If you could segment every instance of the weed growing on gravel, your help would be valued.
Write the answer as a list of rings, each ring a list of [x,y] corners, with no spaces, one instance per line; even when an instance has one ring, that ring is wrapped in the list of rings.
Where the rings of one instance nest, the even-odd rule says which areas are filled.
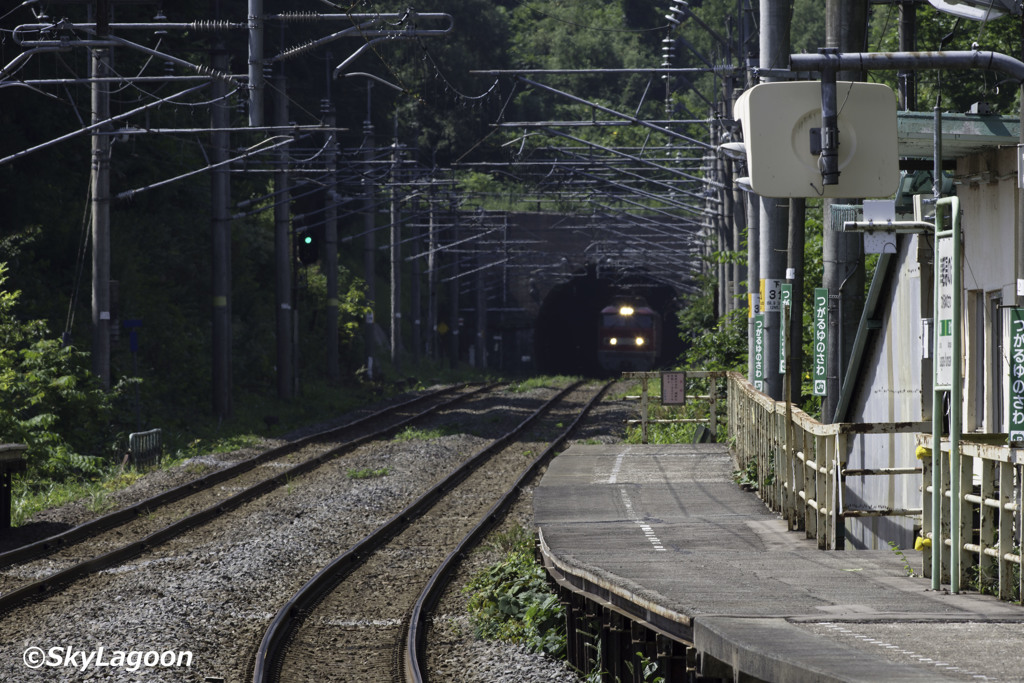
[[[66,482],[61,484],[51,483],[44,487],[40,487],[35,490],[30,490],[22,484],[22,480],[16,477],[12,499],[11,518],[12,526],[21,526],[35,513],[42,510],[61,506],[88,496],[99,487],[95,482]]]
[[[15,478],[13,489],[11,513],[12,526],[21,526],[33,515],[41,510],[62,506],[78,500],[87,506],[89,510],[97,514],[109,510],[112,506],[107,499],[108,494],[129,486],[144,475],[132,468],[122,471],[111,470],[103,479],[96,481],[78,481],[52,482],[45,486],[30,487],[22,478]]]
[[[510,385],[507,390],[512,393],[523,393],[540,388],[560,388],[565,386],[580,379],[579,377],[567,376],[560,376],[543,376],[533,377],[518,383]]]
[[[420,429],[407,427],[393,437],[393,441],[404,441],[427,440],[455,434],[456,430],[450,426],[443,426],[430,429]]]
[[[478,573],[462,591],[470,596],[469,605],[470,618],[477,636],[484,639],[524,643],[533,651],[559,657],[564,655],[566,644],[564,625],[564,610],[546,580],[546,573],[535,557],[533,535],[521,528],[504,534],[499,534],[491,545],[498,550],[501,545],[507,552],[501,561]]]
[[[387,467],[377,469],[367,468],[355,469],[355,468],[347,470],[347,476],[351,479],[365,479],[376,478],[386,476],[390,473],[390,469]]]
[[[93,492],[90,495],[87,506],[89,510],[95,514],[102,514],[110,510],[113,506],[111,502],[107,499],[107,492],[101,489]]]

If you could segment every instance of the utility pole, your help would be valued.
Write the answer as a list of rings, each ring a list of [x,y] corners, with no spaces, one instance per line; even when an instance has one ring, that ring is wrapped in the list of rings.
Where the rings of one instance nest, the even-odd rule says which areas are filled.
[[[111,328],[110,273],[111,266],[110,243],[110,159],[111,139],[109,129],[96,128],[91,135],[92,170],[91,174],[92,252],[92,321],[93,333],[92,368],[104,389],[109,389],[111,385],[110,370]],[[111,75],[109,49],[105,48],[92,48],[91,54],[92,74],[95,80],[92,85],[92,121],[93,125],[110,118],[109,99],[109,83],[101,80]],[[97,2],[97,38],[105,38],[108,15],[106,2]]]
[[[324,121],[329,130],[325,133],[327,137],[325,155],[326,175],[324,196],[325,208],[324,221],[323,266],[325,273],[327,294],[326,309],[326,366],[328,381],[337,382],[340,378],[338,330],[339,310],[337,215],[338,196],[337,191],[337,134],[334,130],[336,123],[335,109],[329,100],[325,100]]]
[[[782,318],[778,287],[785,277],[788,222],[786,202],[775,198],[760,197],[759,276],[764,299],[761,303],[761,310],[764,314],[764,393],[779,401],[783,396],[783,377],[778,371],[780,332]],[[760,47],[759,62],[762,68],[785,67],[790,51],[790,0],[762,0],[760,4]]]
[[[230,147],[228,91],[227,83],[221,79],[213,79],[211,84],[213,99],[211,114],[211,143],[210,147],[211,177],[212,288],[212,351],[213,411],[218,418],[230,417],[232,409],[231,389],[232,385],[231,284],[231,223],[229,210],[230,200],[230,171],[226,163]],[[225,74],[228,69],[228,55],[222,42],[218,41],[212,51],[213,67]]]
[[[401,348],[401,288],[402,284],[401,267],[401,225],[402,217],[400,203],[400,187],[402,158],[397,133],[397,114],[392,148],[391,171],[390,246],[390,360],[395,371],[399,366],[399,356]]]
[[[420,281],[421,277],[421,268],[422,230],[420,220],[420,210],[419,197],[414,197],[412,209],[414,220],[412,224],[413,238],[413,251],[416,255],[411,264],[412,270],[410,281],[410,314],[412,321],[412,343],[413,363],[418,364],[420,360],[422,345],[421,317],[422,313]]]
[[[795,401],[799,402],[802,385],[803,349],[802,343],[803,332],[804,253],[805,237],[806,200],[802,198],[791,198],[789,206],[789,226],[786,270],[786,279],[791,283],[790,324],[786,332],[789,347],[787,365],[789,370],[791,398]]]
[[[274,207],[275,267],[276,353],[278,397],[284,399],[291,399],[295,395],[293,322],[292,259],[290,233],[290,195],[288,176],[289,154],[285,145],[278,154],[278,165],[274,175],[275,202]],[[285,79],[283,75],[276,78],[275,125],[284,126],[288,124],[288,105]]]
[[[434,186],[432,182],[429,189],[428,209],[429,215],[427,267],[427,330],[426,355],[429,360],[436,360],[438,356],[438,333],[437,328],[438,322],[437,259],[436,255],[437,243],[437,236],[436,213]]]
[[[728,269],[724,256],[730,248],[726,236],[726,228],[728,224],[726,195],[731,193],[731,187],[725,183],[729,180],[725,173],[725,163],[721,154],[713,154],[710,159],[713,166],[713,177],[723,185],[721,189],[714,191],[713,198],[716,203],[709,213],[712,218],[714,231],[717,241],[717,301],[716,314],[719,318],[727,313],[729,304],[728,285]],[[722,103],[718,103],[710,132],[712,144],[716,146],[724,142],[724,128],[721,118]],[[730,106],[727,101],[724,106]]]
[[[109,184],[111,140],[109,126],[96,128],[91,135],[91,151],[92,163],[90,184],[91,196],[92,246],[92,326],[93,333],[92,368],[104,389],[110,389],[111,306],[110,285],[110,188]],[[110,54],[108,47],[91,48],[92,83],[91,96],[92,125],[110,118],[110,104],[109,84],[104,79],[111,75]],[[109,35],[110,10],[108,0],[96,0],[96,37],[101,41]]]
[[[250,126],[258,127],[263,125],[264,86],[263,59],[264,30],[263,17],[263,0],[248,0],[248,79],[249,95],[248,110]]]
[[[750,0],[737,0],[737,11],[739,15],[739,31],[740,43],[737,56],[742,60],[745,89],[752,86],[752,68],[758,65],[758,54],[754,47],[754,40],[756,28]],[[748,203],[750,195],[733,182],[734,204],[733,244],[738,253],[745,235],[750,240],[749,235],[757,233],[757,221],[748,207]],[[742,264],[738,258],[734,264],[734,296],[742,297],[741,282],[748,280],[748,292],[755,289],[751,283],[755,279],[747,270],[754,261],[749,258],[749,247],[747,263]],[[735,163],[731,165],[738,178],[739,164]],[[752,335],[749,336],[749,345],[753,344]],[[734,102],[730,116],[734,114]]]
[[[851,204],[847,198],[824,201],[823,264],[824,270],[822,286],[829,290],[829,323],[832,342],[828,352],[828,373],[825,396],[822,401],[822,422],[832,422],[839,402],[843,378],[847,367],[864,303],[865,270],[862,234],[844,232],[841,225],[832,225],[832,204]],[[868,0],[826,0],[826,48],[838,48],[840,52],[858,52],[864,50],[866,35]],[[864,79],[859,72],[841,72],[836,75],[837,80],[859,81]]]
[[[487,352],[486,337],[487,315],[487,301],[485,271],[483,264],[486,256],[478,246],[476,257],[476,272],[475,276],[476,284],[476,300],[475,304],[476,310],[476,367],[481,370],[487,368]]]
[[[363,211],[364,227],[364,275],[366,282],[368,311],[364,328],[364,337],[367,357],[366,364],[368,380],[374,379],[375,323],[374,319],[376,291],[375,258],[375,191],[373,177],[373,164],[375,149],[375,137],[371,117],[371,104],[372,82],[367,80],[367,112],[363,130],[364,175],[363,179],[364,189]]]
[[[459,277],[461,269],[461,261],[458,248],[450,249],[452,265],[452,275],[450,281],[449,303],[451,361],[451,369],[457,368],[460,360],[460,288]],[[460,237],[460,218],[453,198],[451,202],[451,213],[453,222],[451,244],[458,244]]]
[[[755,318],[761,306],[759,297],[760,267],[760,198],[752,192],[745,192],[746,215],[748,216],[747,227],[747,279],[749,308],[748,321],[748,379],[753,382],[755,375]]]
[[[901,0],[899,7],[899,51],[904,52],[916,51],[916,0]],[[906,111],[913,111],[917,108],[916,72],[909,69],[898,72],[898,84],[901,108]]]

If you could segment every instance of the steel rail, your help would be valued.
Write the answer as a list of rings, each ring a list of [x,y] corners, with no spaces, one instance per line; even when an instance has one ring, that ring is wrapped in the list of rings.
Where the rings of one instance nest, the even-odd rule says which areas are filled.
[[[406,682],[421,683],[426,680],[421,663],[421,656],[424,650],[426,631],[426,615],[434,609],[444,589],[450,584],[460,559],[489,531],[500,522],[522,490],[555,455],[555,450],[561,447],[614,382],[608,381],[599,389],[568,427],[539,454],[524,470],[516,481],[488,511],[478,523],[448,555],[432,576],[415,604],[411,615],[406,641],[404,666]]]
[[[368,556],[388,543],[412,522],[419,518],[471,473],[549,410],[553,405],[582,384],[582,380],[573,383],[559,392],[507,433],[477,451],[426,492],[375,530],[361,539],[315,574],[280,608],[263,636],[255,657],[252,679],[253,683],[264,683],[278,679],[286,647],[296,626],[344,577],[364,562]]]
[[[310,443],[328,438],[335,438],[346,431],[360,427],[371,421],[460,388],[465,385],[454,385],[423,394],[375,412],[341,426],[322,431],[267,450],[253,457],[168,490],[149,498],[89,521],[60,533],[0,554],[0,568],[45,556],[62,547],[69,546],[108,530],[124,524],[142,515],[147,514],[168,504],[185,498],[252,469],[256,466],[292,453]]]
[[[296,476],[310,472],[345,451],[372,440],[381,438],[423,417],[495,386],[491,384],[481,386],[443,401],[427,409],[380,430],[352,439],[317,456],[287,469],[205,509],[178,520],[144,537],[102,555],[85,560],[75,565],[0,595],[0,614],[9,611],[29,600],[46,596],[85,576],[121,563],[186,531],[201,525],[243,504],[275,489]],[[261,462],[283,455],[288,445],[270,451],[240,464],[254,466],[258,458]],[[328,430],[299,440],[303,446],[328,437],[336,430]],[[130,518],[139,514],[140,506],[150,501],[144,502],[113,514],[126,514]],[[190,485],[186,484],[156,498],[187,489]],[[361,423],[380,417],[379,413],[357,421]],[[447,390],[440,390],[424,397],[435,397]],[[418,401],[414,399],[398,406],[394,410]],[[351,424],[337,429],[347,430]],[[205,488],[217,482],[210,482]]]

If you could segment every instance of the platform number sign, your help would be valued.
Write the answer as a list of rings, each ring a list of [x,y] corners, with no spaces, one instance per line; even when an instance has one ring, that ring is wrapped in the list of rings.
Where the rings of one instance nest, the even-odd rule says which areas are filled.
[[[771,313],[777,313],[781,311],[782,304],[781,291],[784,284],[781,279],[761,279],[760,284],[760,300],[762,304],[762,312]]]
[[[1015,442],[1024,441],[1024,309],[1010,309],[1010,372],[1009,383],[1010,387],[1009,442]]]
[[[815,288],[814,292],[813,321],[813,395],[824,396],[826,392],[828,340],[828,288]]]
[[[779,374],[785,374],[787,370],[786,363],[786,353],[788,330],[790,319],[789,312],[791,311],[792,299],[792,285],[788,283],[783,283],[780,287],[781,312],[779,354]]]
[[[756,390],[763,391],[764,387],[765,369],[765,343],[764,314],[760,313],[754,316],[754,386]]]

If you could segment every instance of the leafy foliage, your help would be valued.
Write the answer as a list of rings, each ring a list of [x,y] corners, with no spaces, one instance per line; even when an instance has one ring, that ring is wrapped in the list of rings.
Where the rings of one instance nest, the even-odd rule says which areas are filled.
[[[478,573],[465,588],[464,592],[471,595],[469,606],[472,621],[479,637],[488,639],[521,642],[527,644],[533,651],[561,657],[565,649],[564,610],[547,583],[545,571],[535,559],[532,534],[522,530],[512,538],[513,543],[504,560]]]
[[[924,2],[917,6],[917,51],[955,50],[968,51],[976,43],[979,49],[1002,53],[1019,59],[1021,55],[1020,18],[1009,15],[990,22],[978,22],[963,20],[934,9]],[[945,111],[965,112],[973,102],[987,101],[996,113],[1010,115],[1017,113],[1019,106],[1019,92],[1015,84],[1008,83],[1003,73],[972,70],[919,71],[916,75],[918,85],[917,100],[912,109],[930,111],[941,94],[941,106]],[[898,49],[898,6],[893,5],[874,5],[869,28],[868,49],[875,51],[890,51]],[[876,72],[869,73],[869,79],[887,83],[896,90],[896,72]]]
[[[707,370],[742,370],[746,364],[747,352],[747,306],[739,308],[717,320],[714,311],[714,294],[715,282],[706,278],[699,293],[686,296],[678,314],[678,324],[681,337],[686,341],[686,347],[676,363],[684,369]]]
[[[103,472],[108,446],[112,441],[108,426],[115,410],[115,402],[127,385],[121,383],[110,393],[104,392],[87,367],[87,355],[51,337],[43,320],[18,321],[14,312],[21,293],[5,289],[7,265],[0,263],[0,441],[22,443],[28,446],[26,455],[31,475],[58,480],[74,476],[96,477]]]

